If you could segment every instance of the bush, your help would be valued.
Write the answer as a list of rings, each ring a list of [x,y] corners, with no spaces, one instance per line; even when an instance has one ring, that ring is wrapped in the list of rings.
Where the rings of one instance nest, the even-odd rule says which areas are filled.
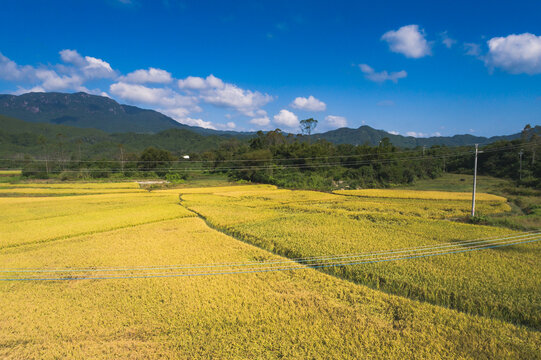
[[[188,176],[186,173],[174,172],[170,172],[165,175],[165,179],[170,182],[173,183],[184,183]]]

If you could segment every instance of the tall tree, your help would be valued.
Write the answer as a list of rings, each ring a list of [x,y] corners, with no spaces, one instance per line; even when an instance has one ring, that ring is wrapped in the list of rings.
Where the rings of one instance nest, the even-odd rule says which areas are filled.
[[[300,121],[300,126],[301,132],[303,135],[307,135],[309,140],[309,144],[311,141],[311,135],[313,131],[317,126],[318,122],[318,120],[311,118],[303,120]]]
[[[48,155],[47,142],[46,138],[42,135],[39,135],[38,140],[39,144],[42,145],[44,151],[45,157],[46,174],[48,175],[49,174]]]

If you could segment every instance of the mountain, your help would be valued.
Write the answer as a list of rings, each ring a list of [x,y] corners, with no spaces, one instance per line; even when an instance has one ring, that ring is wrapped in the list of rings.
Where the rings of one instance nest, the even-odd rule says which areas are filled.
[[[412,148],[419,146],[425,146],[429,147],[434,145],[447,146],[460,146],[478,144],[483,145],[495,142],[501,140],[511,140],[520,138],[521,133],[503,136],[495,136],[491,138],[475,136],[467,134],[447,137],[440,136],[436,137],[416,138],[416,137],[391,134],[383,130],[378,130],[366,125],[358,128],[359,129],[343,128],[333,130],[323,133],[312,135],[316,139],[323,139],[336,144],[344,144],[361,145],[363,144],[376,145],[385,137],[389,138],[390,142],[397,147]],[[541,126],[534,126],[533,133],[541,134]]]
[[[89,128],[81,128],[63,125],[29,122],[0,115],[0,158],[23,158],[25,154],[41,157],[45,147],[50,152],[57,152],[62,151],[70,158],[81,159],[91,159],[99,157],[108,158],[117,158],[119,150],[119,145],[122,144],[125,152],[140,152],[150,146],[167,150],[179,155],[216,149],[221,143],[232,140],[229,135],[203,135],[187,129],[175,128],[164,130],[155,134],[129,133],[108,133],[101,130]]]
[[[138,107],[120,104],[108,97],[92,95],[82,92],[70,94],[50,92],[51,93],[28,93],[17,96],[13,95],[0,95],[0,114],[31,122],[48,123],[86,128],[96,128],[110,133],[119,132],[154,133],[168,129],[175,128],[189,130],[202,134],[209,134],[228,133],[181,124],[169,117],[156,111],[138,108]]]
[[[106,133],[131,133],[129,139],[137,139],[148,144],[150,140],[155,141],[157,137],[139,136],[145,134],[149,135],[172,129],[176,129],[207,136],[214,136],[244,139],[254,136],[254,133],[215,130],[181,124],[169,117],[156,111],[120,104],[107,97],[92,95],[80,92],[75,94],[61,93],[29,93],[17,96],[13,95],[0,95],[0,114],[34,123],[46,123],[84,128],[91,128],[101,130]],[[500,136],[487,138],[470,135],[457,135],[449,137],[434,137],[420,138],[391,134],[383,130],[378,130],[368,126],[362,126],[356,129],[342,128],[313,135],[313,139],[323,139],[336,144],[347,144],[360,145],[364,144],[377,145],[381,139],[387,137],[396,146],[406,148],[439,145],[452,146],[471,145],[477,143],[482,145],[501,140],[511,140],[520,137],[520,133],[504,136]],[[176,134],[170,133],[169,139],[179,137],[183,139],[189,138],[188,133]],[[537,126],[534,131],[541,134],[541,127]],[[199,137],[196,142],[201,143]],[[123,137],[117,134],[117,138]]]

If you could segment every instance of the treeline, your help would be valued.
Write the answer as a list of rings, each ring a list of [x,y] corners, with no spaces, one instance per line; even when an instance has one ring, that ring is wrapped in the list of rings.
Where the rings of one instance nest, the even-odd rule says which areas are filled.
[[[528,124],[522,132],[521,138],[509,141],[499,141],[482,147],[478,157],[478,173],[481,175],[487,175],[515,180],[520,185],[532,187],[541,187],[541,162],[538,160],[541,155],[541,137],[535,133],[533,128]],[[474,154],[473,151],[468,155],[454,157],[448,163],[447,170],[451,172],[464,173],[471,174],[472,165],[474,161]]]
[[[377,146],[340,144],[335,145],[324,140],[311,141],[312,136],[285,134],[278,129],[270,132],[258,132],[256,136],[248,140],[231,139],[220,142],[214,150],[179,155],[163,149],[148,147],[142,152],[128,151],[121,145],[117,145],[114,157],[95,157],[91,159],[82,155],[79,149],[73,146],[67,150],[61,138],[54,147],[42,138],[36,140],[43,151],[37,156],[26,155],[17,161],[12,160],[2,163],[4,168],[23,168],[23,176],[35,178],[57,177],[64,180],[108,178],[122,178],[161,177],[173,181],[181,181],[193,174],[208,173],[219,173],[228,175],[232,179],[272,184],[282,187],[326,190],[345,188],[391,187],[395,185],[413,183],[418,179],[435,178],[446,172],[473,174],[474,152],[472,146],[454,147],[436,146],[406,150],[394,146],[387,137],[382,139]],[[482,147],[479,155],[478,174],[512,179],[526,186],[541,187],[541,165],[538,159],[541,154],[541,140],[527,125],[520,139],[509,141],[501,141]]]
[[[392,187],[393,185],[414,183],[418,179],[435,178],[446,172],[473,174],[474,156],[473,146],[452,147],[434,146],[427,148],[419,147],[413,150],[400,149],[391,144],[388,138],[381,140],[378,146],[334,145],[323,140],[312,143],[303,136],[284,135],[279,129],[265,133],[260,132],[246,144],[233,141],[223,144],[218,150],[205,152],[201,156],[214,171],[226,173],[232,178],[271,184],[291,188],[304,188],[326,190],[340,188]],[[511,179],[524,186],[541,187],[541,163],[535,158],[541,156],[541,138],[534,133],[529,125],[524,128],[521,139],[509,141],[504,140],[482,147],[478,159],[478,174]]]
[[[438,151],[429,149],[409,151],[404,151],[392,145],[387,137],[376,146],[363,145],[357,146],[345,144],[334,145],[324,140],[311,143],[302,136],[284,135],[279,129],[265,133],[260,132],[246,144],[235,141],[222,144],[219,149],[201,154],[201,158],[213,171],[227,173],[231,178],[278,185],[282,187],[326,190],[340,188],[384,187],[399,184],[411,183],[420,178],[435,178],[443,173],[443,165],[441,159],[431,157],[432,153]]]

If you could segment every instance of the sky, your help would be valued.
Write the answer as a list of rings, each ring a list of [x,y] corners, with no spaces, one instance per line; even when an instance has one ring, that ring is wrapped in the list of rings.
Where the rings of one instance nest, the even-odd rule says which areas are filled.
[[[318,119],[317,133],[343,127],[355,128],[365,125],[403,135],[420,137],[465,134],[492,136],[519,132],[526,124],[541,125],[541,1],[383,1],[371,2],[349,1],[280,1],[74,0],[1,0],[0,25],[0,93],[19,94],[33,91],[84,92],[111,97],[120,103],[158,110],[182,123],[216,129],[243,131],[279,129],[298,133],[300,120],[310,118]]]

